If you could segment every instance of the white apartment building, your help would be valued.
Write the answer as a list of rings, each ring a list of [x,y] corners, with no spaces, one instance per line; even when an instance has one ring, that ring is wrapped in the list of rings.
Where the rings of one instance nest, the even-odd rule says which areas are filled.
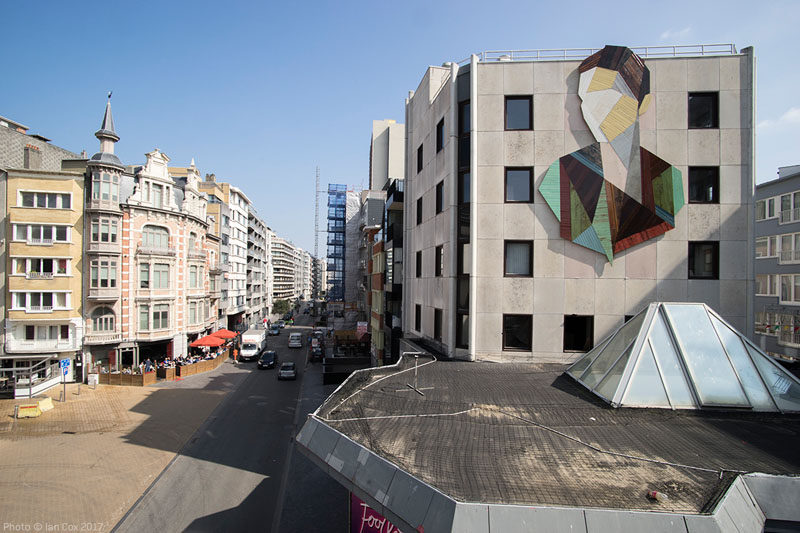
[[[229,329],[244,327],[244,315],[247,309],[247,257],[248,235],[248,207],[250,202],[246,195],[238,187],[231,186],[228,204],[230,211],[229,244],[229,259],[230,269],[228,273],[228,305],[227,312]]]

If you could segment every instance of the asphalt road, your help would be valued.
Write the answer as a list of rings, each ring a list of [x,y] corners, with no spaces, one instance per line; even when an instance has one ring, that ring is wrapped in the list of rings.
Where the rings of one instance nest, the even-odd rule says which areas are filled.
[[[253,369],[226,398],[142,497],[115,528],[121,532],[162,531],[259,531],[284,530],[285,526],[278,527],[285,495],[292,453],[291,439],[297,421],[302,424],[305,413],[297,413],[307,351],[306,340],[302,349],[288,349],[287,344],[289,331],[309,332],[308,326],[284,329],[279,337],[268,337],[268,348],[276,350],[280,361],[295,361],[299,378],[295,381],[277,381],[276,370],[258,370],[255,363],[240,363],[239,368],[246,364]],[[320,470],[311,474],[326,483],[330,483]],[[337,493],[336,501],[344,510],[347,502]],[[300,324],[309,323],[309,317],[301,315]],[[285,514],[281,522],[287,524]]]

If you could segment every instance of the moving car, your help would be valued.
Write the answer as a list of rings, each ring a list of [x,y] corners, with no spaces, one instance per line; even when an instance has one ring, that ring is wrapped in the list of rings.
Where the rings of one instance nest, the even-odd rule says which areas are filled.
[[[302,333],[292,333],[289,335],[288,344],[288,348],[302,348]]]
[[[266,332],[262,329],[256,328],[254,327],[243,333],[240,355],[241,360],[256,360],[261,354],[266,347]]]
[[[285,326],[286,325],[284,320],[280,320],[276,322],[279,328],[283,329]]]
[[[259,369],[274,368],[277,362],[277,356],[276,352],[272,350],[268,350],[263,353],[257,363]]]
[[[313,361],[322,361],[324,355],[324,351],[321,345],[311,346],[310,353],[310,359],[313,363]]]
[[[271,336],[275,336],[280,335],[281,329],[279,325],[275,324],[271,325],[268,331],[269,335]]]
[[[290,379],[294,380],[297,376],[296,367],[294,362],[283,362],[280,367],[277,374],[277,380]]]

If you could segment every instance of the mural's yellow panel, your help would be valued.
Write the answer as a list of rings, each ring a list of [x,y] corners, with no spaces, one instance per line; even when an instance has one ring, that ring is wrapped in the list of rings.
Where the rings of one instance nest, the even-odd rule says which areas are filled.
[[[617,102],[608,115],[603,121],[600,126],[602,131],[610,141],[614,139],[634,123],[637,117],[638,107],[638,103],[636,99],[626,96],[622,96]]]
[[[639,107],[639,114],[640,116],[644,114],[649,108],[652,98],[652,96],[649,92],[643,99],[643,100]]]
[[[590,92],[608,89],[612,88],[617,75],[616,71],[597,67],[590,84],[586,92]]]

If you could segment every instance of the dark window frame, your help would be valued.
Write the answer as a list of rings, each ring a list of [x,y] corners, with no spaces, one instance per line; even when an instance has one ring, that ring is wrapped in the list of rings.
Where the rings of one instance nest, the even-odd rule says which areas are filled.
[[[720,204],[720,166],[688,166],[688,199],[690,204]],[[715,171],[711,179],[713,183],[713,196],[712,200],[700,200],[693,198],[693,188],[692,186],[693,170],[697,179],[696,173],[709,171],[710,170]]]
[[[415,263],[416,268],[415,270],[416,278],[421,278],[422,276],[422,251],[420,250],[416,252]]]
[[[504,203],[534,203],[534,173],[532,167],[504,167]],[[529,196],[527,200],[508,200],[508,171],[527,171],[529,176]]]
[[[421,305],[419,304],[415,304],[415,331],[420,332],[421,332]]]
[[[503,253],[504,251],[503,262],[503,276],[511,278],[529,278],[533,277],[533,240],[504,240]],[[507,252],[508,244],[527,244],[529,247],[529,274],[508,274],[507,262],[508,256]]]
[[[417,173],[421,172],[424,166],[423,161],[423,156],[424,154],[423,149],[424,143],[423,143],[421,144],[420,144],[417,150]]]
[[[463,323],[462,318],[467,316],[467,323],[469,323],[469,313],[457,312],[456,315],[456,329],[455,348],[468,349],[469,345],[469,331],[464,332],[463,327]],[[462,338],[466,333],[467,340],[464,342],[462,342]]]
[[[687,98],[687,123],[688,129],[719,129],[719,91],[697,91],[695,92],[689,92]],[[692,117],[692,107],[693,98],[695,98],[696,105],[700,105],[700,98],[712,98],[711,125],[706,125],[698,124],[697,119],[693,124]]]
[[[691,280],[719,280],[720,252],[720,241],[688,241],[687,258],[687,277]],[[714,265],[712,276],[702,276],[692,273],[692,259],[696,252],[692,252],[696,246],[712,245],[712,249],[714,253]]]
[[[564,315],[564,321],[562,341],[563,352],[589,352],[594,346],[594,315],[580,315],[575,314],[571,315]],[[568,319],[583,319],[587,321],[589,325],[588,338],[582,347],[571,346],[567,346],[568,334],[568,324],[567,326]]]
[[[443,269],[443,245],[435,246],[434,269],[434,277],[441,277]]]
[[[444,145],[444,117],[437,123],[436,130],[436,153],[442,152]]]
[[[423,217],[423,198],[422,196],[417,199],[416,206],[416,224],[419,225],[422,223]]]
[[[443,180],[436,184],[435,191],[435,214],[439,214],[443,212],[444,204],[444,180]]]
[[[533,332],[532,334],[533,326],[533,314],[502,314],[502,351],[532,351]],[[529,322],[529,332],[528,330],[529,341],[528,345],[523,346],[509,345],[507,332],[509,328],[507,325],[506,321],[510,319],[518,319],[523,318]]]
[[[434,308],[434,315],[433,338],[435,341],[442,342],[443,318],[443,309]]]
[[[533,130],[533,106],[532,95],[506,95],[504,101],[504,131],[529,131]],[[516,101],[527,100],[529,104],[528,107],[528,127],[522,128],[509,128],[508,124],[509,120],[508,109],[508,104],[509,100]]]

